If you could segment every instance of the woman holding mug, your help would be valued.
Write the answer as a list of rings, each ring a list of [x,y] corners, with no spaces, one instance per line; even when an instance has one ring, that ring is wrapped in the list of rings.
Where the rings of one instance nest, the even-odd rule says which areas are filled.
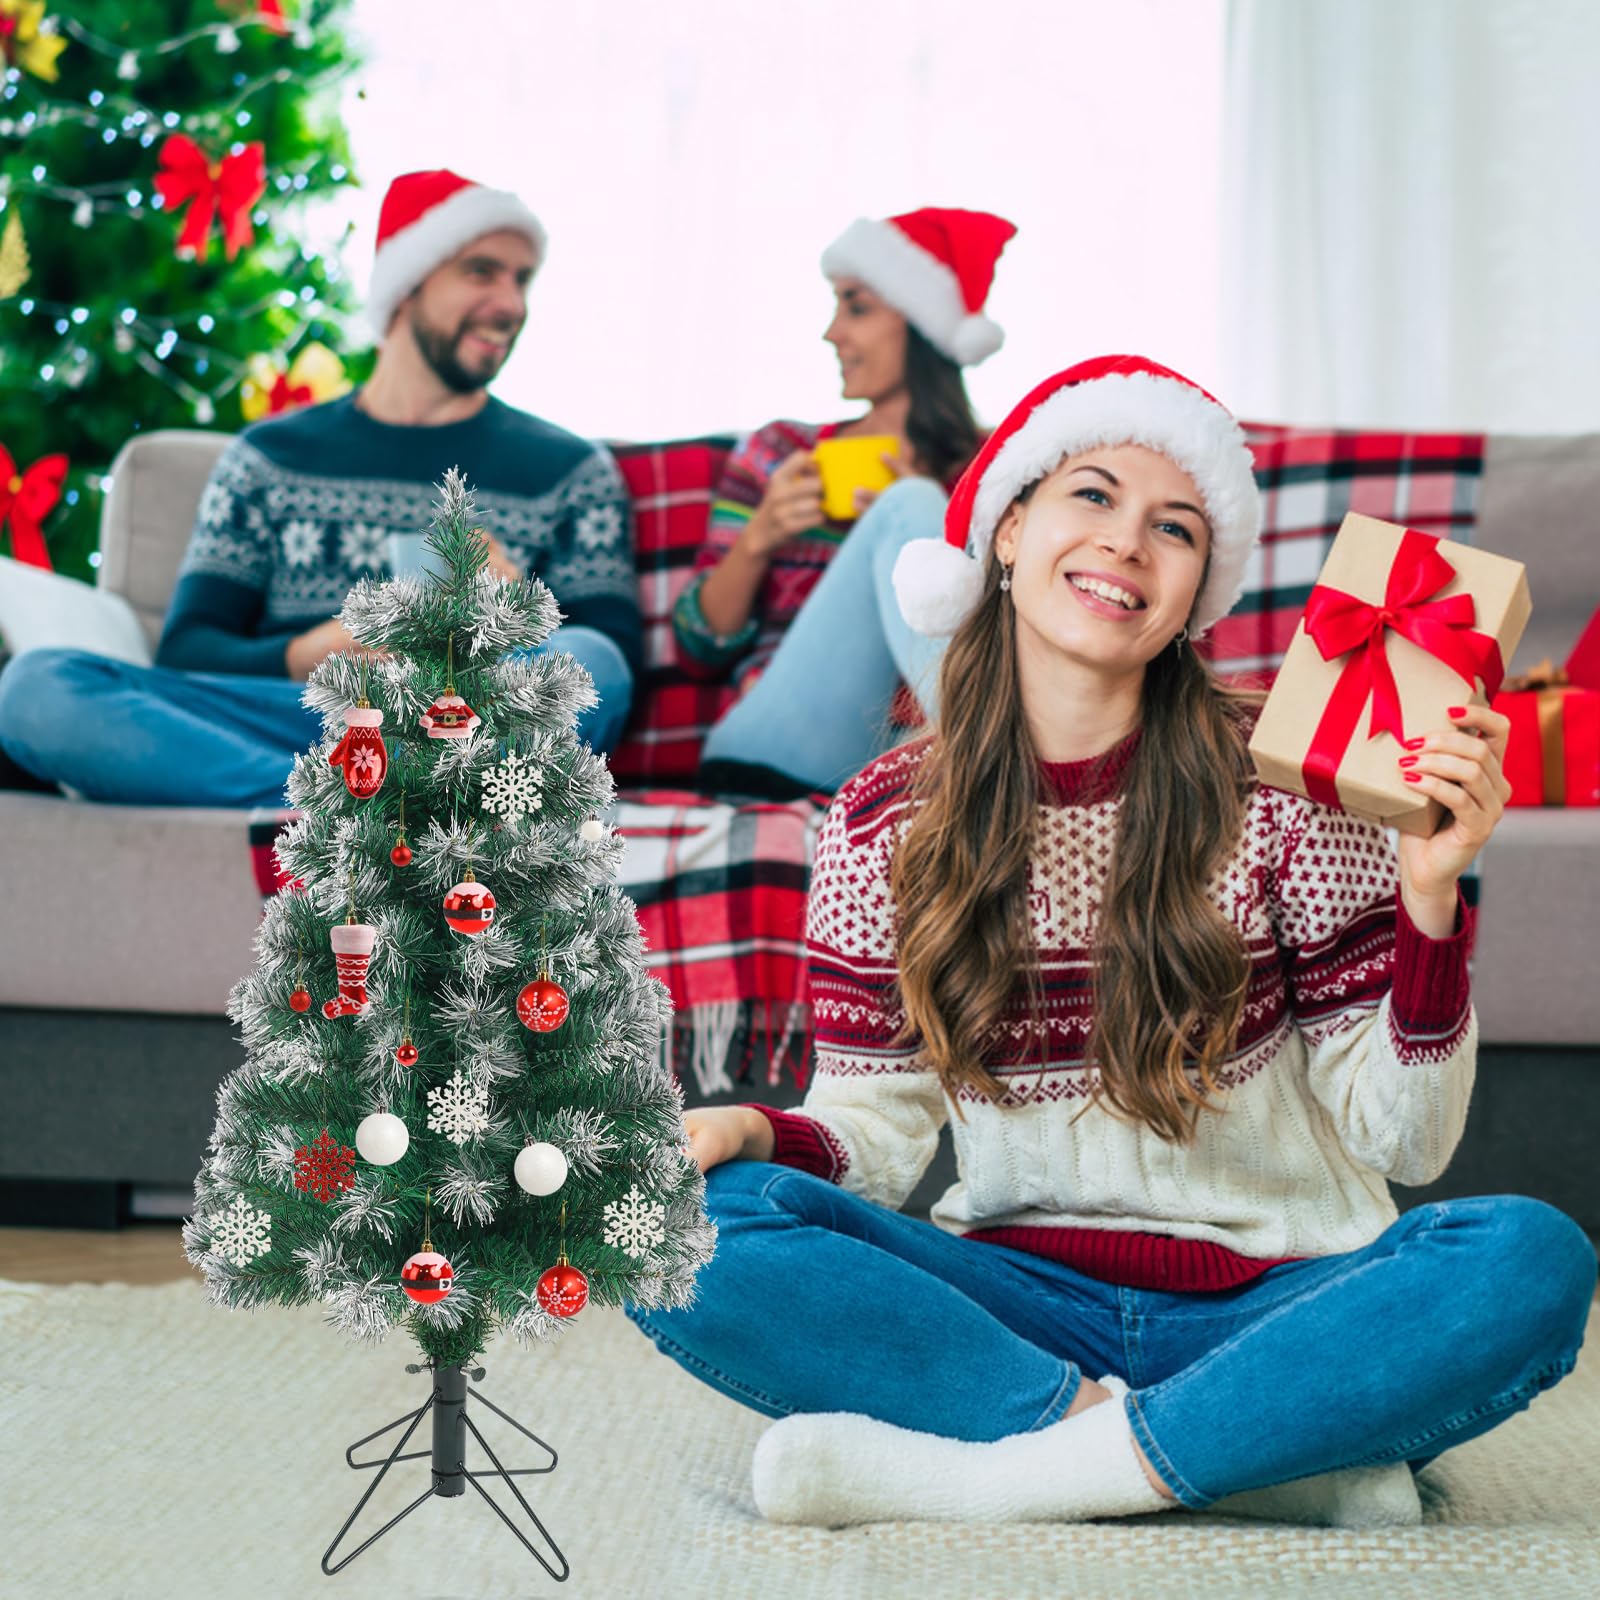
[[[999,254],[1015,229],[989,213],[926,208],[882,221],[858,220],[826,249],[821,264],[835,291],[835,314],[824,336],[838,354],[844,396],[868,406],[857,420],[820,426],[778,420],[760,429],[731,457],[716,491],[707,542],[673,613],[674,633],[689,671],[731,675],[741,695],[713,727],[701,754],[704,786],[785,798],[819,789],[831,792],[890,741],[890,702],[904,681],[929,709],[940,645],[907,629],[894,601],[890,576],[899,550],[911,539],[936,535],[948,491],[979,446],[981,435],[966,394],[961,368],[997,351],[1004,335],[983,311]],[[879,480],[897,479],[883,493],[861,489],[824,507],[829,447],[858,438],[866,444]]]

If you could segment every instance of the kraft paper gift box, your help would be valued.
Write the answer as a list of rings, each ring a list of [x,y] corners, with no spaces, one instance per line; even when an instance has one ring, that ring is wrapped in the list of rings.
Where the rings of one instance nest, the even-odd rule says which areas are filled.
[[[1486,703],[1499,687],[1531,611],[1524,564],[1353,512],[1345,518],[1257,723],[1249,748],[1261,780],[1414,835],[1427,836],[1437,830],[1446,810],[1403,779],[1404,741],[1448,725],[1451,705]]]
[[[1570,669],[1555,668],[1548,660],[1528,673],[1508,682],[1491,703],[1512,721],[1503,771],[1512,788],[1509,806],[1562,805],[1600,807],[1600,689],[1575,687],[1569,682]]]

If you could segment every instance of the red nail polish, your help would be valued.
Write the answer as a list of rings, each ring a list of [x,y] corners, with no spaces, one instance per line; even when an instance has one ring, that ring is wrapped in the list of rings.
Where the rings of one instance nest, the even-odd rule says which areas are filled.
[[[1403,774],[1405,781],[1415,783],[1420,781],[1421,775],[1413,771],[1408,771]]]
[[[1405,768],[1414,766],[1419,758],[1414,755],[1408,755],[1400,758],[1398,763],[1400,767]]]
[[[1424,737],[1417,737],[1404,741],[1404,747],[1409,750],[1418,750],[1422,748],[1425,742]]]
[[[1467,714],[1465,707],[1458,706],[1447,708],[1447,714],[1451,719],[1462,718]]]

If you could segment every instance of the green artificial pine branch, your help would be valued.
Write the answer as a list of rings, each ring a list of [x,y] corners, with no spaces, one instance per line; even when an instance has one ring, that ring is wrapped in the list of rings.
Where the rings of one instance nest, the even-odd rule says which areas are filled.
[[[320,1301],[337,1327],[371,1339],[403,1326],[432,1361],[456,1366],[478,1353],[499,1326],[542,1339],[566,1326],[539,1308],[535,1285],[562,1254],[587,1276],[593,1303],[687,1304],[716,1235],[704,1212],[704,1181],[686,1148],[681,1094],[661,1051],[671,1000],[646,968],[636,911],[616,883],[621,840],[586,841],[578,830],[615,796],[606,763],[576,739],[576,719],[594,693],[586,672],[567,654],[524,655],[547,640],[561,615],[542,582],[501,580],[487,570],[480,518],[461,476],[446,476],[427,543],[443,565],[441,577],[358,584],[341,617],[366,655],[332,656],[312,673],[306,696],[327,718],[325,738],[296,761],[289,793],[303,814],[280,838],[279,858],[295,882],[270,902],[257,938],[258,961],[229,1000],[248,1058],[219,1091],[217,1124],[185,1242],[218,1302],[229,1306]],[[402,1119],[411,1141],[392,1167],[355,1160],[352,1185],[324,1203],[295,1185],[295,1154],[326,1130],[337,1146],[353,1148],[362,1118],[381,1109]],[[389,767],[378,794],[358,800],[327,757],[343,733],[343,712],[364,698],[382,712]],[[351,909],[378,932],[359,1016],[322,1015],[339,982],[328,934]],[[433,1247],[452,1262],[455,1286],[437,1305],[412,1305],[398,1286],[401,1264],[422,1245],[425,1212]],[[467,937],[444,923],[443,896],[470,868],[497,900],[489,928]],[[553,1143],[568,1158],[565,1183],[547,1197],[524,1193],[512,1176],[517,1155],[528,1142]],[[570,1013],[556,1032],[534,1033],[517,1019],[518,993],[546,973],[568,991]],[[482,720],[470,739],[427,738],[417,719],[452,686]],[[268,1248],[243,1260],[226,1243],[238,1206],[267,1220]],[[487,1127],[465,1133],[444,1105],[457,1091],[486,1096]],[[497,786],[509,757],[528,758],[523,808],[512,809]],[[403,795],[409,863],[393,865]],[[305,1013],[287,1002],[302,981],[314,1000]],[[413,1066],[395,1058],[407,1038],[419,1053]]]

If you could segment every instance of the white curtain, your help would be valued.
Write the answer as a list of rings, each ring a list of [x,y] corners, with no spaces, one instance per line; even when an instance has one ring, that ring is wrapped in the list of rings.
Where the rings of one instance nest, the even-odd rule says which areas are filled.
[[[1009,342],[968,380],[980,413],[994,422],[1035,382],[1073,359],[1114,349],[1143,351],[1215,385],[1221,343],[1218,314],[1224,0],[811,0],[802,6],[765,0],[611,0],[605,5],[551,0],[360,0],[355,15],[370,61],[346,107],[363,187],[346,212],[359,228],[346,257],[357,283],[365,283],[381,190],[395,172],[442,165],[520,193],[547,225],[552,247],[532,293],[529,324],[496,392],[582,433],[632,439],[747,429],[779,414],[821,420],[844,414],[832,353],[820,341],[832,300],[816,263],[824,245],[854,218],[938,204],[997,210],[1018,224],[990,305]]]
[[[1600,429],[1600,4],[1579,0],[1232,0],[1228,21],[1225,174],[1226,373],[1234,401],[1252,415],[1297,422],[1562,433]]]

